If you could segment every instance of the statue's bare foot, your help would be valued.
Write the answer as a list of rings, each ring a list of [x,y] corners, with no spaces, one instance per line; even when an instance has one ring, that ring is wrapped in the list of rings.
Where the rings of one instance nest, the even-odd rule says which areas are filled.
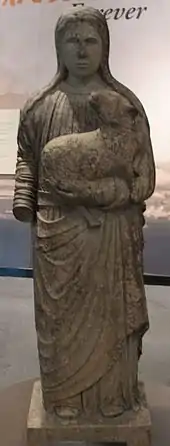
[[[114,405],[116,406],[112,406],[108,407],[110,406],[103,408],[101,408],[101,412],[104,417],[105,417],[111,418],[119,416],[123,413],[125,409],[120,405],[121,406],[117,405],[118,406]]]
[[[80,413],[80,410],[76,408],[60,406],[61,407],[55,407],[54,410],[57,416],[58,416],[63,419],[72,419],[77,418]]]

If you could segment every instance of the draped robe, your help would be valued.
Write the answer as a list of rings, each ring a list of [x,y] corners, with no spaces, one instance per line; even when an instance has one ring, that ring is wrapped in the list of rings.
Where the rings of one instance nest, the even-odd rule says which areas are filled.
[[[89,210],[93,219],[88,221],[79,208],[69,208],[49,195],[40,174],[41,152],[47,142],[57,136],[75,132],[86,132],[99,128],[99,123],[96,115],[89,106],[86,95],[72,94],[65,93],[59,89],[39,100],[33,108],[21,116],[18,138],[18,157],[14,206],[27,188],[27,200],[29,195],[30,205],[35,213],[35,221],[33,225],[34,281],[35,316],[44,404],[47,409],[82,394],[98,385],[100,389],[101,408],[111,397],[112,403],[121,405],[123,409],[133,407],[137,385],[137,366],[140,341],[149,325],[143,278],[143,241],[141,204],[152,194],[154,187],[154,168],[149,136],[144,139],[143,151],[138,161],[139,171],[138,186],[139,202],[105,212],[98,208]]]

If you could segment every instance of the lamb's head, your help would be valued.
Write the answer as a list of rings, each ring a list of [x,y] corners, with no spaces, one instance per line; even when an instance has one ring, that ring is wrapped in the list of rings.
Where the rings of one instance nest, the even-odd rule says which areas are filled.
[[[135,108],[127,99],[116,92],[108,89],[108,90],[94,92],[90,94],[89,100],[91,105],[97,114],[99,118],[103,124],[110,125],[118,125],[122,123],[122,119],[127,120],[127,125],[130,117],[129,122],[134,120],[137,114],[137,110]]]

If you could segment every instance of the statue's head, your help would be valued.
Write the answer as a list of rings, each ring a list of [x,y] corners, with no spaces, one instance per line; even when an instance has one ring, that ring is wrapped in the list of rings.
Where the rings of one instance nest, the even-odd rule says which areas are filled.
[[[55,41],[58,63],[58,72],[65,78],[69,72],[72,76],[81,77],[88,77],[98,72],[102,75],[102,71],[108,68],[109,46],[109,33],[107,23],[103,15],[97,10],[93,8],[77,7],[70,12],[60,17],[57,23],[55,31]]]
[[[115,91],[127,98],[142,115],[146,118],[143,108],[138,100],[130,90],[115,79],[110,72],[109,63],[109,49],[110,45],[109,32],[107,22],[103,14],[96,9],[89,7],[78,7],[72,8],[71,12],[67,12],[60,17],[57,23],[55,31],[55,43],[57,55],[58,69],[52,81],[43,89],[29,101],[29,110],[42,99],[57,88],[61,81],[67,78],[69,72],[76,78],[83,77],[90,77],[97,72],[105,84]]]

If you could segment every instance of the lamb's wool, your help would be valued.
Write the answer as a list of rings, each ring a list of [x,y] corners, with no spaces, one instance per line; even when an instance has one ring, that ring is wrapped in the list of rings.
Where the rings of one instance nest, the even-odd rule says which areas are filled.
[[[66,191],[69,188],[71,183],[82,183],[82,188],[85,184],[85,180],[90,181],[114,176],[114,173],[120,171],[120,176],[126,177],[131,177],[133,160],[139,147],[135,139],[136,137],[133,131],[133,108],[125,99],[116,93],[104,91],[93,94],[88,98],[92,106],[99,115],[101,123],[101,127],[97,130],[86,133],[71,134],[58,137],[53,139],[47,143],[42,152],[41,159],[41,164],[42,174],[47,184],[53,188],[58,187],[64,187]]]

